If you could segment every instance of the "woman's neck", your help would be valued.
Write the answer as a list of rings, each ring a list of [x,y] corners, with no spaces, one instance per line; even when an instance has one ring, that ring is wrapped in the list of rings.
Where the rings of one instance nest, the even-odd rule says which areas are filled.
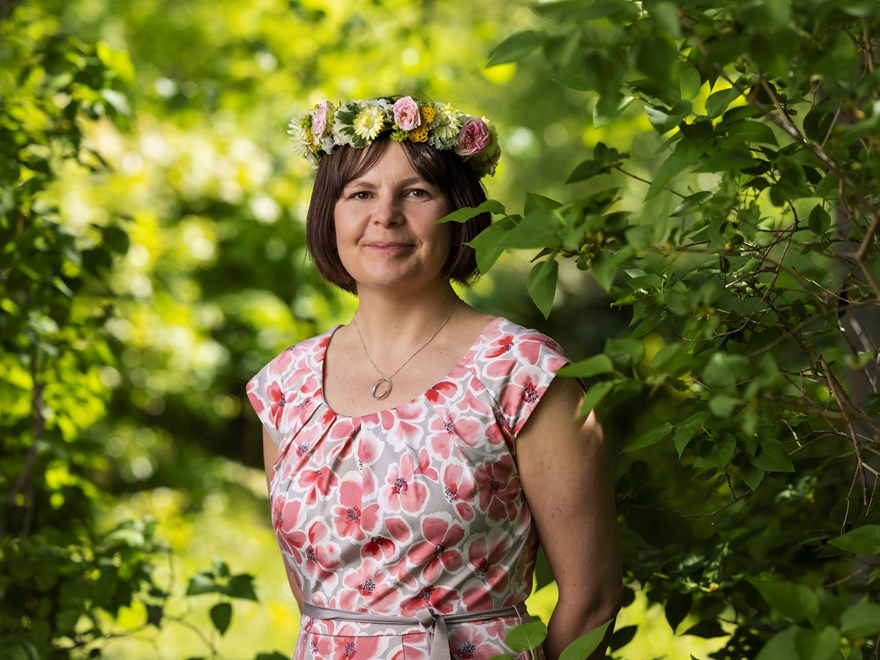
[[[458,300],[456,293],[447,282],[431,290],[423,290],[416,295],[406,295],[398,292],[359,291],[359,305],[356,313],[357,327],[364,341],[379,357],[390,356],[416,348],[435,332],[453,312]]]

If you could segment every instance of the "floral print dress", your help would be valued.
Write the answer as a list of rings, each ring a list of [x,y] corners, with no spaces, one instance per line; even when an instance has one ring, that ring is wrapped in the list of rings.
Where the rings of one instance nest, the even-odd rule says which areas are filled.
[[[458,615],[495,610],[521,604],[530,593],[538,539],[521,487],[515,460],[515,440],[559,368],[568,362],[560,347],[548,337],[499,317],[489,323],[461,361],[423,395],[395,408],[354,418],[335,413],[323,399],[323,359],[335,329],[289,348],[272,360],[247,385],[249,400],[280,451],[269,488],[273,525],[288,571],[301,588],[307,603],[348,612],[405,617],[411,622],[405,625],[303,617],[294,658],[379,658],[396,660],[429,658],[430,633],[412,617]],[[448,627],[449,656],[458,659],[485,659],[509,651],[502,641],[507,629],[527,619],[516,613]]]

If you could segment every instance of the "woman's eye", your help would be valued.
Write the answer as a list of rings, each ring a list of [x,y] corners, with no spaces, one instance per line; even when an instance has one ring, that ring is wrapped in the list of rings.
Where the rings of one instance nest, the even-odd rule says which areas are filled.
[[[417,198],[429,196],[429,192],[423,189],[411,189],[407,191],[407,195],[411,197],[417,197]]]
[[[355,191],[350,194],[349,197],[356,200],[364,200],[369,198],[369,193],[365,191]]]

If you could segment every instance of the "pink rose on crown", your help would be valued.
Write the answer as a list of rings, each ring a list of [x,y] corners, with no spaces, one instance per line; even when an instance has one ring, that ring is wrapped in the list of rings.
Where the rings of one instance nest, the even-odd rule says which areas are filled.
[[[313,116],[311,130],[312,135],[317,139],[320,139],[323,135],[326,129],[328,115],[330,108],[330,103],[327,101],[322,101],[315,109]]]
[[[455,152],[464,158],[478,154],[491,144],[492,140],[492,135],[490,130],[486,123],[480,118],[470,117],[463,124],[458,139],[458,145]]]
[[[393,108],[394,123],[403,131],[410,131],[418,127],[421,123],[421,118],[418,104],[412,97],[406,96],[395,101]]]

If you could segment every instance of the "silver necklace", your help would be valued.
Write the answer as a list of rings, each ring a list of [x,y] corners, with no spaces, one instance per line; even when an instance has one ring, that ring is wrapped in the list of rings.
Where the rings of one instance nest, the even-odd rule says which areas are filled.
[[[461,299],[456,299],[456,301],[446,318],[426,342],[420,347],[399,367],[394,372],[388,376],[384,376],[382,372],[370,356],[367,349],[358,325],[356,315],[352,319],[355,328],[366,356],[368,360],[380,376],[373,384],[371,390],[371,395],[376,399],[382,400],[389,396],[393,388],[393,378],[420,352],[429,345],[450,320]]]

